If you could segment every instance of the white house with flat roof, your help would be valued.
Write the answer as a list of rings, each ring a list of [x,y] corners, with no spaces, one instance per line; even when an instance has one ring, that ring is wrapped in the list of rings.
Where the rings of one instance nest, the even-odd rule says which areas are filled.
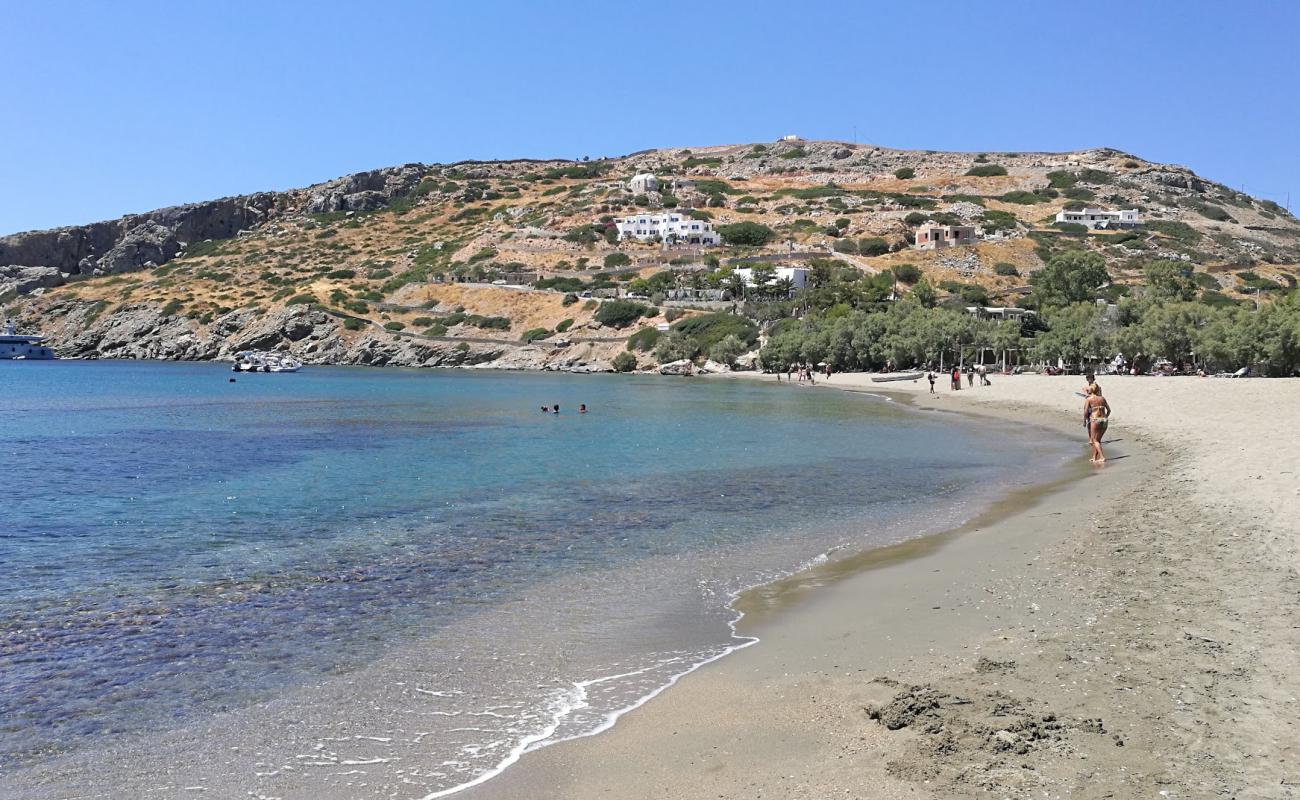
[[[680,212],[667,211],[658,213],[650,213],[618,218],[615,221],[619,234],[619,240],[635,239],[641,241],[648,241],[656,237],[666,242],[684,244],[707,245],[717,245],[721,243],[721,237],[713,228],[712,223],[704,220],[698,220]]]
[[[1057,214],[1056,219],[1057,223],[1071,223],[1084,225],[1091,229],[1101,228],[1106,229],[1111,228],[1134,227],[1142,224],[1138,210],[1134,209],[1124,210],[1111,210],[1095,208],[1085,208],[1074,210],[1063,210]]]

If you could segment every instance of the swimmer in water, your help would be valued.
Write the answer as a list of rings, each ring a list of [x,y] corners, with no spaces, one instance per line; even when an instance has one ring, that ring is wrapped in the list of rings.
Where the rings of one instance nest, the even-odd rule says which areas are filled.
[[[587,408],[585,404],[585,403],[581,404],[580,404],[578,412],[583,414],[587,413]]]

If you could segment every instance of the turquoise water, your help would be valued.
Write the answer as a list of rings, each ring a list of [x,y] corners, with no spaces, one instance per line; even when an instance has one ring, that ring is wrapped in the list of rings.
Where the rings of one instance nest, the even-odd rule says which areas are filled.
[[[882,544],[950,525],[1005,487],[1058,463],[1061,447],[1027,430],[967,424],[861,396],[737,381],[445,371],[309,368],[295,375],[232,375],[223,365],[111,362],[0,363],[0,471],[6,476],[0,536],[0,767],[22,767],[260,708],[267,700],[313,693],[315,736],[356,718],[357,689],[330,696],[334,681],[366,674],[366,712],[390,739],[419,744],[375,761],[374,796],[422,796],[490,773],[525,747],[592,732],[684,670],[737,646],[727,602],[734,592],[836,551]],[[412,708],[423,716],[418,738],[403,729]],[[312,779],[299,772],[288,792],[310,793]],[[538,409],[558,402],[559,416]],[[451,724],[476,715],[475,726]]]

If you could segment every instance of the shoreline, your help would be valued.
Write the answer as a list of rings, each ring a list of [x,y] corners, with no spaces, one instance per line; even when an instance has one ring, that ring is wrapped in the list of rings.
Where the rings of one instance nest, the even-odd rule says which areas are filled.
[[[239,726],[239,721],[255,724],[258,714],[256,706],[247,715],[241,711],[232,711],[229,717],[224,714],[215,721],[208,722],[198,721],[193,724],[188,724],[168,738],[171,742],[148,737],[137,740],[123,741],[120,747],[114,746],[104,753],[119,751],[125,755],[134,751],[142,757],[151,752],[168,754],[167,758],[161,760],[177,763],[183,760],[186,751],[198,753],[205,752],[219,760],[219,765],[228,768],[237,768],[239,759],[233,758],[229,761],[217,751],[216,742],[224,742],[238,747],[230,747],[230,751],[256,752],[261,759],[258,766],[262,772],[274,778],[275,768],[283,761],[274,757],[273,753],[280,749],[261,735],[232,738],[221,733],[222,729],[232,725]],[[59,796],[58,773],[63,772],[69,775],[81,773],[83,766],[93,762],[100,751],[91,750],[81,754],[73,752],[46,766],[36,764],[31,771],[21,771],[33,779],[32,789],[38,793],[31,796]],[[873,517],[864,517],[859,527],[844,529],[850,536],[841,541],[831,542],[829,547],[823,552],[803,549],[799,562],[784,562],[779,574],[786,575],[791,570],[803,569],[807,565],[830,554],[835,558],[854,549],[852,543],[857,539],[852,534],[863,526],[874,528]],[[702,661],[682,662],[675,668],[679,671],[663,676],[670,678],[663,684],[652,687],[647,683],[645,688],[653,688],[652,692],[639,697],[635,703],[617,708],[617,715],[622,715],[630,708],[639,707],[652,698],[657,696],[683,676],[695,671],[705,664],[716,660],[724,653],[717,656],[708,656]],[[365,769],[364,764],[373,762],[380,763],[389,756],[386,747],[378,747],[370,745],[352,745],[347,750],[363,752],[341,752],[337,755],[341,762],[348,765],[362,766],[364,771],[371,771],[373,778],[384,768],[376,767],[373,771]],[[818,407],[835,405],[848,409],[849,413],[843,417],[843,421],[851,423],[854,413],[851,409],[858,408],[861,402],[868,402],[876,408],[882,410],[886,409],[885,401],[877,397],[867,400],[860,398],[842,398],[836,403],[817,403]],[[218,777],[221,769],[194,770],[187,783],[207,785],[211,791],[225,782]],[[162,784],[180,777],[154,766],[151,759],[146,767],[144,763],[140,772],[156,776],[157,789],[166,788]],[[882,540],[886,542],[897,539],[899,535],[916,536],[913,514],[908,512],[906,521],[895,530],[903,532]],[[290,730],[291,740],[300,743],[296,745],[302,749],[296,750],[287,750],[288,754],[312,752],[309,737]],[[364,713],[347,714],[348,727],[360,726],[373,727],[374,720]],[[296,790],[283,791],[293,785],[282,782],[273,789],[268,779],[266,789],[268,794],[282,794],[288,797],[301,796]],[[963,496],[969,494],[971,499],[979,506],[983,506],[989,496],[1001,492],[991,489],[981,493],[977,487],[974,493],[962,492]],[[289,718],[293,719],[291,707],[302,704],[295,701],[294,697],[285,696],[277,698],[272,702],[285,708]],[[735,630],[733,617],[728,652],[733,652],[740,647],[748,645],[748,640],[738,640]],[[924,526],[930,530],[941,530],[961,518],[952,513],[950,522],[942,523],[935,521],[929,522]],[[728,618],[732,616],[733,609],[730,601],[737,593],[718,596],[720,610],[725,603],[728,613]],[[322,687],[320,692],[310,691],[305,694],[309,697],[316,696],[318,701],[326,701],[330,693],[327,687]],[[319,791],[323,792],[323,796],[350,796],[345,794],[335,794],[338,790],[338,786],[320,786]],[[813,519],[809,524],[814,528],[820,528],[824,531],[834,530],[825,526],[830,517],[825,520]],[[369,741],[371,736],[379,734],[387,736],[389,731],[375,729],[360,737],[361,740]],[[611,674],[600,673],[603,677],[594,677],[589,683],[597,683],[621,676]],[[235,790],[239,785],[234,773],[230,773],[232,780],[226,787]],[[555,740],[561,741],[578,737],[567,735],[564,729]],[[357,682],[357,676],[349,675],[342,679],[346,683]],[[98,782],[107,787],[113,783],[111,774],[106,776],[107,780]],[[418,652],[410,656],[410,664],[419,664]],[[375,676],[367,673],[367,677],[360,679],[361,684],[371,682]],[[884,411],[889,415],[898,416],[904,413],[896,406],[893,412]],[[417,763],[417,758],[407,758],[405,753],[401,759],[392,759]],[[568,699],[574,702],[580,702],[583,698],[576,694]],[[206,744],[201,741],[207,736],[215,740],[212,744]],[[1008,475],[1011,486],[1018,483],[1013,476]],[[574,679],[593,677],[579,673]],[[126,772],[121,778],[137,779]],[[56,779],[52,782],[42,779],[42,775]],[[396,675],[399,680],[407,679],[407,675]],[[754,576],[758,580],[766,581],[770,578]],[[408,690],[423,693],[422,689],[417,688]],[[597,687],[601,693],[605,693],[605,687]],[[590,736],[592,732],[585,732],[579,736]],[[531,736],[529,741],[523,742],[525,747],[533,740]],[[299,783],[299,789],[305,788],[306,784]],[[768,397],[768,390],[759,393]],[[38,786],[44,789],[46,793],[40,793]],[[304,720],[310,722],[314,717],[308,717]],[[850,548],[844,548],[845,543],[850,543]],[[366,691],[365,696],[370,697],[372,693]],[[959,504],[969,507],[970,502]],[[785,396],[797,400],[797,396]],[[803,542],[803,548],[807,548],[807,542]],[[600,729],[605,729],[609,725],[602,725]],[[351,704],[364,706],[364,702],[360,703]],[[909,411],[906,416],[915,416]],[[364,780],[362,777],[350,780]],[[75,785],[70,781],[67,786]],[[958,506],[953,506],[954,513]],[[837,532],[835,539],[840,539]],[[60,763],[65,769],[60,770]],[[442,711],[434,711],[435,715]],[[491,772],[499,772],[497,768]],[[411,676],[417,674],[411,671]],[[337,748],[342,751],[343,746]],[[326,766],[322,764],[314,766]]]
[[[1294,627],[1274,624],[1271,636],[1248,637],[1239,648],[1271,655],[1255,673],[1233,660],[1231,681],[1204,677],[1203,694],[1169,692],[1170,682],[1199,667],[1201,676],[1223,675],[1222,665],[1204,666],[1205,648],[1230,651],[1217,628],[1233,625],[1242,597],[1223,597],[1198,629],[1148,645],[1142,639],[1167,620],[1150,602],[1172,570],[1145,575],[1116,557],[1159,533],[1170,534],[1163,559],[1186,562],[1187,541],[1176,541],[1180,523],[1200,537],[1216,538],[1223,520],[1215,503],[1183,488],[1191,459],[1176,434],[1118,405],[1121,428],[1111,430],[1110,464],[1090,477],[1003,503],[1019,507],[1001,518],[977,520],[952,532],[847,557],[833,575],[811,570],[745,593],[734,605],[747,611],[741,630],[761,637],[762,643],[691,674],[655,702],[630,712],[610,732],[533,751],[495,780],[458,795],[476,799],[550,795],[570,797],[813,796],[994,796],[1052,789],[1079,796],[1133,796],[1159,790],[1172,797],[1260,789],[1258,772],[1275,786],[1300,785],[1291,745],[1277,744],[1300,720],[1287,671],[1296,664]],[[1003,396],[990,389],[961,391],[960,412],[1023,421],[1031,417],[1083,442],[1082,431],[1068,423],[1074,377],[1053,381],[1065,400]],[[810,387],[869,392],[928,410],[951,411],[944,392],[930,399],[925,386],[878,388],[865,376],[837,376],[838,382]],[[1126,518],[1124,507],[1140,499],[1135,483],[1182,503],[1170,530],[1153,531]],[[1253,694],[1272,694],[1287,703],[1252,732],[1230,713]],[[914,593],[902,605],[889,588],[960,601],[966,620],[936,620],[948,603],[924,608]],[[1266,573],[1281,587],[1297,583],[1291,560],[1272,571],[1256,557],[1238,565],[1243,572]],[[1257,618],[1294,599],[1272,594],[1249,609]],[[1273,538],[1293,557],[1295,526]],[[1103,678],[1093,673],[1129,657],[1133,662]],[[1006,563],[993,550],[1024,553],[1024,562]],[[1023,380],[1042,385],[1040,377],[995,378],[995,387]],[[862,638],[889,643],[884,649],[843,643]],[[880,618],[851,620],[868,607]],[[1138,608],[1143,623],[1125,626]],[[1194,590],[1204,574],[1178,588]],[[1142,514],[1141,524],[1164,522]],[[1205,569],[1225,562],[1219,553]],[[955,582],[931,576],[956,573]]]

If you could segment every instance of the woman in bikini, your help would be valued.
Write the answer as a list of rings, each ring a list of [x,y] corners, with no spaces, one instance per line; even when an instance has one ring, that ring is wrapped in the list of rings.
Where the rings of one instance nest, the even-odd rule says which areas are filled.
[[[1101,444],[1105,432],[1107,428],[1111,409],[1097,384],[1093,383],[1086,388],[1087,395],[1084,406],[1084,417],[1089,433],[1089,441],[1093,456],[1090,461],[1094,463],[1104,463],[1105,459]]]

